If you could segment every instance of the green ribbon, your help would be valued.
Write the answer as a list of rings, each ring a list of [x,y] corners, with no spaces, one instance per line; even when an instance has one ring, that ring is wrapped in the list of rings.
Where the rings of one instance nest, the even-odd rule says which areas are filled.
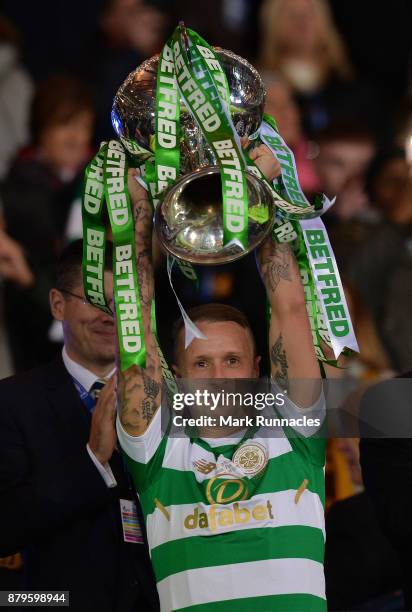
[[[147,158],[144,164],[144,170],[141,174],[147,185],[150,200],[154,209],[158,205],[160,197],[176,180],[180,173],[180,100],[175,77],[174,58],[171,46],[172,40],[171,38],[164,47],[159,57],[156,91],[155,136],[155,155],[151,158]],[[188,262],[176,260],[178,266],[184,276],[198,285],[198,278],[194,266]]]
[[[229,116],[226,76],[215,53],[208,43],[191,30],[179,26],[175,31],[173,37],[173,50],[177,83],[185,104],[199,125],[205,139],[214,151],[221,171],[223,209],[224,245],[236,244],[246,251],[248,242],[248,195],[245,174],[246,167],[240,142]]]
[[[127,176],[128,164],[125,150],[119,141],[113,140],[104,144],[86,168],[84,190],[82,202],[83,233],[84,237],[83,248],[83,280],[86,299],[111,315],[111,311],[106,301],[104,287],[104,271],[106,236],[106,227],[104,221],[104,203],[106,203],[113,235],[113,276],[120,358],[120,366],[122,371],[135,364],[144,368],[146,355],[142,314],[136,266],[134,226],[127,184]]]
[[[153,161],[154,157],[153,152],[142,147],[135,141],[129,138],[121,137],[120,139],[124,147],[132,157],[136,158],[140,163],[143,161],[149,160]]]
[[[99,151],[86,167],[82,206],[83,234],[83,262],[82,266],[84,291],[87,300],[110,315],[111,311],[107,303],[105,294],[104,279],[106,236],[106,227],[104,221],[104,206],[105,200],[104,177],[104,162],[108,144],[103,143]]]
[[[180,173],[180,100],[175,75],[174,59],[171,40],[165,44],[159,57],[156,90],[155,140],[155,177],[156,181],[155,190],[156,195],[161,193],[175,182]]]
[[[318,360],[329,365],[337,366],[337,361],[328,359],[325,355],[321,344],[331,347],[331,342],[320,302],[317,293],[315,284],[308,257],[306,245],[303,236],[301,226],[297,221],[292,223],[297,235],[297,239],[294,244],[294,251],[300,272],[305,294],[305,298],[316,356]]]
[[[141,304],[136,266],[135,239],[134,224],[127,183],[128,177],[128,162],[124,148],[118,141],[112,140],[108,144],[104,167],[104,177],[106,201],[113,235],[113,275],[114,295],[116,310],[121,370],[123,371],[133,365],[145,367],[146,363],[146,352]]]
[[[156,90],[155,143],[155,167],[146,162],[146,172],[152,186],[152,203],[155,208],[158,203],[158,197],[174,184],[180,173],[180,98],[175,75],[174,55],[172,49],[173,41],[171,37],[163,48],[159,57]],[[194,267],[188,262],[176,260],[179,268],[184,276],[198,284],[198,278]]]

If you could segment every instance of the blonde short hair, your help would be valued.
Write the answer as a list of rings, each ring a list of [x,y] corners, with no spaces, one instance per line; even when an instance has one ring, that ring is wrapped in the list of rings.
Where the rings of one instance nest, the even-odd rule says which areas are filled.
[[[311,0],[315,9],[319,24],[321,35],[319,43],[322,47],[322,56],[325,67],[332,69],[343,79],[348,80],[353,76],[353,70],[348,59],[343,41],[334,23],[330,8],[326,0]],[[260,66],[267,70],[278,70],[281,63],[282,52],[282,28],[281,9],[289,0],[264,0],[260,12],[260,25],[262,42],[260,52]]]

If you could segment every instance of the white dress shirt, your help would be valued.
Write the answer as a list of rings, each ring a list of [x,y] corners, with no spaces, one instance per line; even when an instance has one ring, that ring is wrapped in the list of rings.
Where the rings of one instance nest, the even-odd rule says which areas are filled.
[[[81,384],[87,392],[90,392],[93,385],[99,378],[98,376],[87,369],[70,358],[64,345],[62,352],[62,358],[65,366],[69,374]],[[91,459],[104,480],[107,486],[111,488],[116,486],[117,483],[110,466],[109,463],[101,464],[91,450],[88,444],[87,444],[86,448]],[[115,367],[107,376],[109,378],[115,371]]]

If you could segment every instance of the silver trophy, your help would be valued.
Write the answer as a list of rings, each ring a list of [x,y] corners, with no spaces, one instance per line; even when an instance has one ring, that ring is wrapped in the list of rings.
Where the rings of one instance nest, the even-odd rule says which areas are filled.
[[[155,212],[155,227],[159,241],[166,251],[178,258],[197,264],[214,264],[227,263],[240,258],[258,246],[269,233],[273,225],[275,210],[274,201],[269,187],[251,172],[245,172],[249,199],[248,246],[246,250],[239,244],[224,245],[223,213],[220,172],[214,152],[204,138],[200,128],[181,99],[181,111],[180,116],[182,136],[180,146],[182,175],[164,195]],[[112,124],[118,136],[131,154],[135,155],[140,163],[152,155],[155,132],[155,114],[158,55],[146,61],[127,77],[115,96],[112,112]],[[262,121],[265,96],[266,92],[260,75],[247,61],[231,52],[217,48],[216,52],[227,77],[230,93],[230,110],[233,124],[239,136],[255,137]]]

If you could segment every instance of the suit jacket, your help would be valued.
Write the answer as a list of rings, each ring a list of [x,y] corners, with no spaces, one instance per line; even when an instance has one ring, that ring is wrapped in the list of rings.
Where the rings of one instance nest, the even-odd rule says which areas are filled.
[[[71,609],[86,612],[121,612],[158,610],[158,603],[156,590],[146,545],[123,542],[119,498],[130,497],[127,477],[119,454],[116,450],[109,462],[118,484],[115,488],[108,488],[89,456],[86,448],[90,426],[90,416],[80,399],[61,358],[50,364],[0,382],[0,557],[23,550],[25,561],[25,588],[40,590],[70,590]]]
[[[362,401],[360,410],[361,424],[360,458],[366,491],[373,503],[381,527],[399,556],[403,577],[403,585],[406,610],[412,610],[412,525],[411,518],[412,496],[412,372],[408,372],[395,379],[384,381],[370,388],[366,393]]]

